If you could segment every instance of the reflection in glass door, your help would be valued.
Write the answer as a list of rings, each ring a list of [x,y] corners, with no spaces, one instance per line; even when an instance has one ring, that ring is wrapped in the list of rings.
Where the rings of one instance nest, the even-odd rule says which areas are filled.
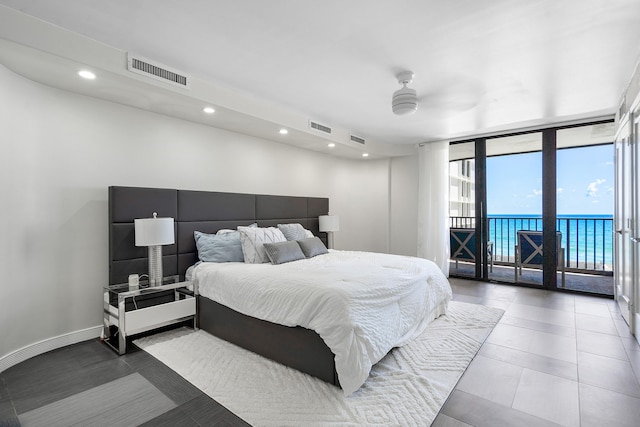
[[[455,276],[476,278],[476,264],[481,261],[476,255],[476,189],[475,146],[475,142],[466,142],[450,146],[449,195],[450,207],[449,211],[450,221],[450,274]]]
[[[632,298],[632,236],[631,224],[632,200],[632,150],[631,137],[627,123],[621,126],[621,130],[616,139],[615,143],[616,171],[615,232],[615,297],[622,316],[631,327],[632,324],[631,313],[633,313]]]
[[[489,273],[490,279],[499,281],[543,286],[542,259],[542,198],[543,194],[542,173],[542,133],[529,133],[514,136],[486,139],[486,189],[489,250],[491,259]]]
[[[604,123],[557,130],[557,149],[556,162],[557,178],[555,191],[557,204],[556,227],[562,237],[561,246],[563,257],[558,260],[559,268],[564,267],[566,273],[564,283],[558,273],[557,287],[570,290],[614,296],[613,278],[614,242],[613,232],[614,192],[614,123]]]

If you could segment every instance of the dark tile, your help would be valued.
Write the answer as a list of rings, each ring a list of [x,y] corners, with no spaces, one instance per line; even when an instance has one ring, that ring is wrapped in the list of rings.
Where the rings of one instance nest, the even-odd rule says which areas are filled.
[[[127,364],[117,358],[109,358],[101,360],[94,358],[90,363],[82,359],[83,353],[65,352],[65,362],[61,363],[60,358],[56,357],[58,367],[44,370],[38,366],[34,366],[32,371],[27,371],[20,366],[20,370],[14,370],[5,377],[6,385],[18,415],[23,413],[103,384],[123,377],[134,372]],[[52,366],[44,360],[43,365]]]
[[[199,427],[199,424],[191,418],[179,406],[145,423],[140,425],[140,427]]]
[[[219,425],[226,426],[250,426],[250,425],[217,402],[206,395],[202,395],[182,405],[181,408],[193,418],[197,422],[203,426]]]
[[[61,370],[72,370],[108,360],[118,360],[117,354],[96,339],[89,340],[57,349],[34,357],[20,363],[4,371],[3,374],[9,384],[15,379],[27,380],[44,375],[52,371]]]
[[[145,351],[141,349],[134,344],[127,347],[127,353],[119,357],[125,361],[133,367],[131,368],[137,369],[144,366],[152,360],[158,360]]]
[[[204,394],[200,390],[174,371],[153,357],[147,358],[141,355],[135,357],[135,362],[132,367],[149,381],[177,405],[180,405]],[[133,359],[127,359],[127,364]]]
[[[103,425],[128,427],[140,424],[152,419],[176,407],[174,403],[137,372],[127,376],[87,390],[19,415],[19,419],[22,424],[29,426],[46,426],[57,425],[62,426],[83,425],[90,426]]]
[[[10,398],[2,376],[0,376],[0,427],[18,426],[20,425],[14,408],[12,402]]]

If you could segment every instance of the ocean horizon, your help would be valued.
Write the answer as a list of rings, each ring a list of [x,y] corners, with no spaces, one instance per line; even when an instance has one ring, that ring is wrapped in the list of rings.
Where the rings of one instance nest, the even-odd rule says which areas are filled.
[[[562,246],[565,250],[565,255],[567,267],[611,271],[613,262],[613,214],[557,214],[557,230],[562,234]],[[498,261],[506,261],[510,262],[515,252],[516,234],[518,230],[542,231],[542,216],[538,214],[488,214],[489,230],[489,240],[494,243],[494,259]]]
[[[557,218],[606,218],[613,218],[613,214],[557,214]],[[487,216],[490,218],[494,217],[515,218],[542,218],[542,214],[488,214]]]

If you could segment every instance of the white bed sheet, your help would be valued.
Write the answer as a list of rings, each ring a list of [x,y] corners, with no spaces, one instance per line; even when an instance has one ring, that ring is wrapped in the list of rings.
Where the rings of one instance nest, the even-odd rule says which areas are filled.
[[[193,267],[192,274],[197,281],[200,294],[246,315],[288,326],[301,326],[316,331],[335,355],[336,372],[345,395],[349,395],[360,387],[368,377],[371,368],[394,347],[403,345],[421,333],[432,320],[444,313],[452,294],[448,280],[434,263],[425,259],[376,253],[332,250],[328,254],[279,265],[232,263],[201,263]]]

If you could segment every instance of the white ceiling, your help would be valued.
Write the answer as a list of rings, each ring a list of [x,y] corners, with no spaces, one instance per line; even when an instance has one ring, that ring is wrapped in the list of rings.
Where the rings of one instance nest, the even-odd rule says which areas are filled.
[[[580,119],[613,115],[640,55],[640,0],[538,0],[534,1],[494,0],[406,0],[402,1],[332,0],[141,1],[115,0],[0,0],[2,4],[125,52],[133,52],[250,98],[266,101],[323,123],[384,144],[413,144]],[[391,111],[391,94],[400,87],[394,75],[405,68],[416,72],[411,87],[417,90],[421,101],[417,114],[397,117]]]

